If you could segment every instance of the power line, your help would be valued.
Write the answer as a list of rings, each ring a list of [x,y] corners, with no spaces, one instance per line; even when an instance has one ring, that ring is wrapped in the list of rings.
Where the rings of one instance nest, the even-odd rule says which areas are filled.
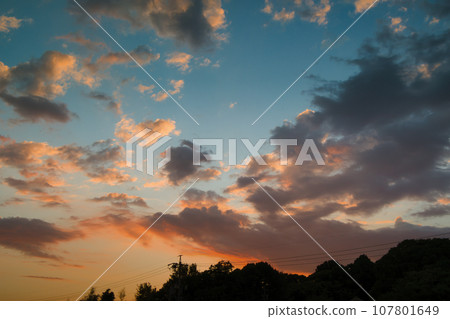
[[[308,254],[266,259],[279,267],[297,266],[304,265],[315,264],[323,258],[323,253],[317,253],[315,254]],[[120,286],[125,286],[137,281],[158,276],[168,271],[167,264],[136,275],[96,287],[97,288],[112,288]],[[405,240],[398,240],[400,241],[395,241],[378,244],[331,251],[329,253],[344,253],[342,254],[336,254],[335,257],[340,257],[355,254],[365,254],[384,250],[389,248],[388,247],[358,252],[358,250],[396,244]],[[37,299],[35,300],[47,300],[64,299],[72,297],[78,294],[78,292],[74,293],[55,296]],[[239,265],[263,261],[258,258],[238,261],[231,261],[229,262],[235,265]],[[441,233],[425,236],[417,237],[413,239],[422,239],[450,235],[450,232]],[[352,256],[348,258],[340,259],[340,262],[354,259]],[[380,257],[384,255],[384,254],[370,256],[373,258]],[[211,265],[208,263],[197,263],[197,265]],[[179,255],[179,261],[177,264],[181,262],[181,255]]]
[[[395,241],[378,244],[373,245],[361,246],[352,248],[330,251],[330,253],[337,253],[364,249],[389,245],[397,244],[403,241],[409,239],[404,239]],[[290,256],[273,258],[267,258],[267,262],[287,259],[294,259],[306,257],[323,256],[323,253],[317,253],[313,254],[307,254]],[[417,237],[410,240],[415,240],[435,237],[447,235],[450,235],[450,232],[444,232],[446,233],[441,233],[425,236]],[[238,264],[261,261],[261,259],[256,258],[247,260],[239,261],[229,261],[233,264]],[[363,251],[359,253],[365,253]],[[357,253],[359,252],[354,252]]]
[[[163,274],[167,271],[165,270],[161,271],[160,269],[160,271],[153,274],[149,276],[139,277],[140,278],[135,278],[129,281],[117,283],[113,282],[112,283],[94,287],[95,288],[101,290],[105,288],[114,288],[123,287],[129,285],[133,283],[137,283],[142,280],[152,278]],[[62,295],[38,299],[36,300],[47,300],[64,299],[71,298],[71,297],[75,298],[78,293],[79,295],[79,291],[74,293]]]
[[[123,279],[118,281],[107,283],[109,284],[105,284],[95,287],[98,288],[109,287],[113,285],[117,286],[118,285],[126,285],[135,281],[147,278],[152,278],[169,270],[165,267],[165,266],[160,269],[152,271],[153,272],[148,272],[128,278]]]
[[[317,264],[317,263],[315,260],[314,262],[302,263],[297,263],[281,265],[284,267],[293,266],[308,265],[313,264]],[[355,258],[343,258],[345,259],[341,259],[341,261],[345,261],[352,260]],[[371,257],[374,258],[384,256],[384,254],[378,254],[380,255],[375,255]]]
[[[397,241],[389,242],[379,244],[366,246],[362,246],[353,248],[338,250],[330,251],[330,253],[335,253],[347,251],[358,250],[388,245],[396,244],[401,242],[405,240],[405,239]],[[315,253],[317,254],[301,255],[285,257],[271,258],[267,259],[271,261],[283,259],[291,259],[299,257],[307,257],[311,256],[324,255],[321,253]],[[445,232],[447,233],[442,233],[430,235],[428,236],[417,237],[414,239],[423,239],[433,237],[441,236],[450,234],[450,232]]]
[[[159,275],[163,274],[167,270],[167,266],[161,266],[154,269],[120,280],[111,282],[110,283],[95,287],[96,288],[104,288],[108,287],[109,288],[117,286],[123,286],[128,285],[136,281],[139,281],[146,278],[152,278]],[[47,300],[62,299],[69,298],[79,293],[78,291],[73,293],[67,294],[49,297],[37,299],[38,300]]]
[[[292,265],[289,263],[308,264],[310,263],[304,263],[306,262],[319,263],[322,259],[323,261],[323,257],[316,257],[314,258],[301,259],[293,260],[287,260],[276,263],[275,264],[275,265],[285,267],[283,266]],[[355,256],[350,257],[350,256],[354,254],[355,253],[346,253],[344,254],[340,254],[333,256],[336,257],[341,261],[349,259],[355,259]],[[385,250],[385,248],[381,249],[377,249],[364,252],[365,255],[369,255],[371,253],[377,252]],[[338,257],[346,257],[342,259]],[[372,256],[373,259],[376,256]]]

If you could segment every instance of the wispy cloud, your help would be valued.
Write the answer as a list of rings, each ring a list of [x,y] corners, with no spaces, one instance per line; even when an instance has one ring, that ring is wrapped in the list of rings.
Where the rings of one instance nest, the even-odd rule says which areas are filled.
[[[7,33],[9,33],[12,29],[16,29],[20,28],[23,22],[32,22],[32,19],[19,19],[15,17],[11,16],[0,15],[0,32]]]
[[[49,280],[52,281],[62,281],[66,280],[66,279],[59,277],[40,276],[36,275],[25,275],[21,277],[35,279]]]
[[[182,71],[186,71],[190,68],[189,64],[193,56],[189,54],[181,52],[174,52],[169,54],[167,60],[166,58],[166,63],[169,65],[173,65],[177,67]]]

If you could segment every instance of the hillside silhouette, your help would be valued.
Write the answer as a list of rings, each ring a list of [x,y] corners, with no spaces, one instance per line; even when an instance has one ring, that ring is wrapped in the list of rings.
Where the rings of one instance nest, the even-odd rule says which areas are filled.
[[[221,261],[204,271],[198,271],[196,264],[175,263],[171,265],[171,275],[161,288],[157,289],[147,282],[138,285],[135,296],[137,301],[154,301],[185,300],[200,301],[213,300],[217,301],[284,300],[288,301],[301,300],[315,301],[369,300],[368,296],[346,275],[334,261],[327,261],[317,266],[315,272],[308,276],[286,273],[276,270],[268,262],[250,263],[240,269],[235,269],[229,261]],[[450,296],[450,239],[404,240],[374,263],[365,255],[358,256],[354,262],[342,267],[377,300],[448,300]],[[96,294],[94,287],[83,300],[115,300],[115,294],[109,289],[100,294]]]

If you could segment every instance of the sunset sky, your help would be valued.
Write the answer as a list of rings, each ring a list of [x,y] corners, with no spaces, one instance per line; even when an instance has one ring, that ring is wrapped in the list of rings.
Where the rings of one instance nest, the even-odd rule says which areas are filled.
[[[0,300],[74,300],[184,191],[182,198],[94,285],[100,289],[126,290],[128,299],[133,299],[137,283],[148,281],[159,288],[169,276],[167,265],[183,254],[183,262],[197,263],[201,270],[224,258],[239,267],[253,261],[265,260],[282,271],[309,274],[328,257],[251,179],[255,179],[338,261],[345,265],[364,252],[375,261],[398,241],[450,233],[450,89],[450,7],[447,0],[380,0],[358,20],[258,122],[251,124],[372,4],[373,0],[262,0],[248,1],[226,0],[81,0],[77,1],[191,115],[192,119],[140,68],[120,48],[74,1],[47,0],[27,1],[2,0],[0,10]],[[262,148],[267,167],[254,163],[229,167],[227,160],[206,162],[193,167],[191,143],[194,138],[250,139],[254,145],[260,139],[281,138],[298,139],[300,146],[307,137],[315,141],[325,161],[324,167],[312,162],[294,166],[300,147],[289,147],[289,166],[280,166],[277,149],[267,144]],[[125,165],[125,142],[145,127],[171,137],[172,161],[152,177]],[[238,163],[249,154],[238,140]]]

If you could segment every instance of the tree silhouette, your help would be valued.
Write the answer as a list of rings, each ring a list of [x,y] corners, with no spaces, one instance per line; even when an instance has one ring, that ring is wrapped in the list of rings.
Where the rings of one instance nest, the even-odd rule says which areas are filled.
[[[438,239],[419,240],[406,240],[402,242],[396,247],[390,249],[388,253],[381,258],[376,263],[376,275],[377,279],[375,284],[373,290],[380,300],[447,300],[450,295],[450,240],[446,239]]]
[[[124,301],[124,300],[126,296],[126,292],[124,287],[119,293],[119,299],[120,301]]]
[[[137,291],[135,295],[136,300],[139,301],[152,301],[157,300],[156,293],[156,288],[153,288],[151,284],[149,283],[143,283],[138,286]]]
[[[137,301],[176,300],[304,300],[322,300],[326,301],[343,300],[368,300],[368,297],[334,261],[326,261],[316,267],[315,272],[308,276],[280,272],[266,262],[252,263],[248,264],[241,269],[235,269],[229,261],[222,260],[203,271],[198,271],[196,264],[175,263],[170,265],[171,273],[168,279],[159,290],[155,288],[148,282],[138,285],[135,296]],[[448,300],[450,293],[450,239],[428,239],[426,240],[407,240],[402,242],[374,263],[365,255],[360,256],[352,263],[342,267],[377,300]],[[99,300],[114,300],[114,294],[109,288],[100,296],[94,292],[96,288],[92,288],[82,300],[94,301]],[[124,288],[119,295],[120,301],[125,298]]]
[[[101,296],[100,301],[113,301],[115,300],[115,296],[114,292],[113,292],[108,288],[103,292]]]
[[[98,301],[100,297],[99,295],[95,293],[95,289],[96,288],[92,287],[87,295],[80,300],[83,301]]]
[[[221,260],[217,264],[209,266],[209,272],[212,274],[229,274],[232,270],[235,267],[228,261]]]

